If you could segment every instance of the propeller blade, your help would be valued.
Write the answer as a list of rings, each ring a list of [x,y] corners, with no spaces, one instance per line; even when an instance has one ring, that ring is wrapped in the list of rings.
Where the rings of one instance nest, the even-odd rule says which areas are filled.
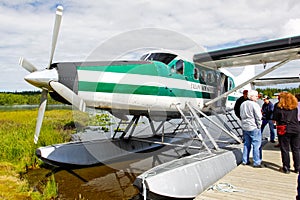
[[[25,58],[21,57],[20,57],[19,61],[19,65],[21,66],[25,69],[30,72],[34,72],[37,71],[37,68],[27,60]]]
[[[76,94],[74,92],[64,85],[58,82],[52,81],[51,80],[50,85],[55,92],[56,92],[64,98],[73,105],[81,111],[85,113],[86,105],[83,99],[82,99]]]
[[[56,11],[56,15],[54,27],[53,31],[52,42],[52,46],[50,56],[49,64],[47,68],[48,70],[49,68],[52,63],[53,58],[56,46],[58,36],[61,22],[62,18],[63,11],[63,7],[62,6],[58,6]]]
[[[43,120],[46,107],[47,102],[48,90],[43,89],[45,90],[42,91],[40,104],[39,106],[38,115],[37,119],[35,132],[34,139],[34,143],[37,144]]]

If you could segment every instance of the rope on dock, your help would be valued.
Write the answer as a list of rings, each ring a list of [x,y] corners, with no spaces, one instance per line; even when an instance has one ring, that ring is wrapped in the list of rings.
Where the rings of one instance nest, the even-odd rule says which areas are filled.
[[[245,192],[242,190],[235,189],[238,188],[234,186],[229,183],[218,183],[216,184],[215,184],[208,188],[208,190],[218,191],[223,192]]]

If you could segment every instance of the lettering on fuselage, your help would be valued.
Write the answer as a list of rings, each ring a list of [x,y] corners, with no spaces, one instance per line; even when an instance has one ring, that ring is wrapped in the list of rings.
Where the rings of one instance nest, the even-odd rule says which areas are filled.
[[[204,84],[191,83],[191,89],[194,90],[203,92],[214,93],[214,88],[213,86],[203,85]]]

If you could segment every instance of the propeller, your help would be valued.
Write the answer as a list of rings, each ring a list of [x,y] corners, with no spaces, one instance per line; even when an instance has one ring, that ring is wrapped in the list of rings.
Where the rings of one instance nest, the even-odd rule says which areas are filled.
[[[53,31],[52,40],[52,46],[50,56],[49,64],[47,68],[48,70],[49,68],[52,63],[53,58],[57,42],[57,40],[60,28],[62,17],[63,12],[63,8],[62,6],[58,6],[56,12],[55,22]]]
[[[40,103],[38,113],[34,138],[35,145],[38,141],[42,124],[47,103],[48,91],[52,90],[56,92],[81,111],[85,112],[86,105],[83,99],[82,99],[70,89],[64,85],[58,82],[58,71],[54,68],[50,69],[53,59],[56,47],[58,37],[62,18],[63,10],[62,6],[57,7],[52,39],[52,43],[49,62],[45,70],[38,71],[36,67],[24,58],[20,58],[19,63],[23,68],[31,73],[24,78],[29,83],[37,87],[42,88]]]
[[[34,138],[35,145],[38,141],[47,103],[48,90],[56,92],[65,99],[81,111],[85,112],[86,105],[83,99],[82,99],[70,89],[64,85],[58,82],[58,71],[54,68],[50,69],[53,59],[56,47],[58,37],[62,18],[63,10],[62,6],[57,7],[52,39],[52,43],[49,62],[45,70],[38,71],[36,67],[24,58],[20,58],[19,63],[23,68],[31,73],[24,78],[29,83],[37,87],[42,88],[41,98],[38,113]]]
[[[41,99],[39,107],[37,120],[36,125],[35,133],[34,138],[34,143],[37,144],[40,132],[40,131],[42,124],[45,111],[47,102],[48,90],[44,90],[46,89],[42,90]]]
[[[61,23],[63,11],[63,7],[62,6],[58,6],[56,12],[55,22],[53,32],[51,49],[49,63],[46,69],[42,71],[38,71],[36,67],[26,59],[21,57],[19,61],[19,65],[20,65],[25,69],[31,73],[27,77],[26,75],[25,80],[31,84],[36,86],[42,88],[42,90],[39,108],[38,113],[34,138],[35,145],[38,141],[43,120],[47,102],[48,90],[51,89],[49,85],[50,81],[58,81],[58,77],[57,73],[53,73],[53,70],[49,70],[52,63],[53,58],[57,42],[57,40],[59,33]]]
[[[24,58],[21,57],[19,60],[19,66],[20,64],[23,68],[32,73],[33,72],[37,71],[37,68],[32,64]]]
[[[50,84],[51,88],[55,91],[61,96],[69,102],[79,110],[85,113],[86,105],[83,99],[81,98],[71,90],[67,87],[64,85],[60,83],[55,81],[51,81]]]

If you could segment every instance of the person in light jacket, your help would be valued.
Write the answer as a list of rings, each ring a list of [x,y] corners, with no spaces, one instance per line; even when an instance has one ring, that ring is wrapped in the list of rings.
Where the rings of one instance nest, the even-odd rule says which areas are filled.
[[[251,144],[253,148],[253,167],[262,167],[261,162],[262,161],[261,157],[261,152],[260,148],[261,148],[262,137],[261,133],[262,115],[260,106],[256,102],[258,98],[258,92],[254,90],[249,90],[248,95],[249,100],[242,103],[240,108],[241,124],[243,130],[244,142],[243,154],[242,163],[244,165],[248,165],[250,164],[249,160],[249,156],[251,149]]]

